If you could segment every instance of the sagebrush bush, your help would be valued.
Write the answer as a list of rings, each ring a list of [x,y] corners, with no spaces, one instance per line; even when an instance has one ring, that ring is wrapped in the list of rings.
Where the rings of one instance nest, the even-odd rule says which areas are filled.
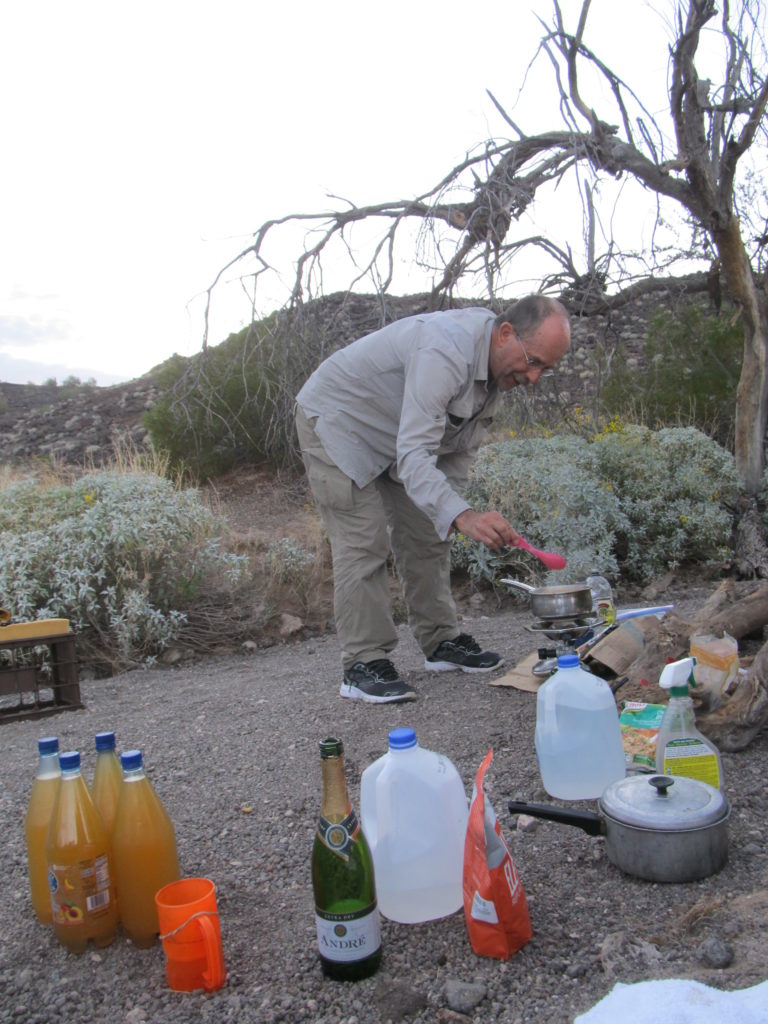
[[[594,443],[600,473],[615,489],[628,522],[627,532],[615,541],[621,556],[622,575],[642,581],[689,562],[709,562],[727,557],[738,485],[733,457],[716,442],[694,427],[665,428],[656,432],[640,426],[627,426],[622,430],[599,436]]]
[[[617,566],[613,552],[613,538],[626,524],[615,492],[599,478],[591,445],[586,440],[572,436],[544,438],[517,438],[485,446],[478,454],[473,466],[467,498],[477,510],[493,508],[505,515],[521,534],[535,546],[564,553],[569,558],[569,575],[584,575],[594,568],[610,575],[616,575]],[[456,538],[453,548],[454,565],[466,567],[474,574],[488,578],[520,567],[521,553],[509,549],[496,553],[464,538]],[[537,576],[543,573],[541,565],[526,554],[521,561]],[[551,573],[550,583],[558,580],[558,573]]]
[[[264,564],[268,577],[276,583],[303,592],[310,584],[313,568],[316,562],[316,554],[303,546],[293,538],[284,537],[270,543],[265,553]]]
[[[467,498],[478,511],[496,507],[534,546],[560,552],[568,558],[568,580],[582,579],[594,568],[610,578],[643,582],[684,563],[722,559],[727,555],[738,483],[732,455],[695,428],[666,428],[656,432],[634,425],[621,426],[614,421],[610,429],[588,440],[570,436],[512,439],[482,448],[474,465]],[[545,577],[535,558],[510,550],[494,553],[459,536],[453,542],[453,564],[492,581],[503,574],[522,569],[534,578],[553,583],[563,577],[556,571]]]
[[[145,472],[118,473],[106,470],[87,474],[69,484],[45,488],[31,479],[12,483],[0,490],[0,604],[20,620],[67,617],[81,638],[97,655],[102,665],[117,669],[148,662],[179,636],[199,589],[213,576],[234,583],[245,570],[246,560],[223,550],[218,522],[195,490],[179,490],[167,479]]]

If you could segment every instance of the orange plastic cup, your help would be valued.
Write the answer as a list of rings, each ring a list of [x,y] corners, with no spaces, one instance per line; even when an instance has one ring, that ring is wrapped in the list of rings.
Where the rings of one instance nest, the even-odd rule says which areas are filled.
[[[166,958],[166,976],[169,987],[175,991],[215,990],[223,986],[226,976],[214,882],[206,878],[186,878],[171,883],[161,888],[155,895],[161,939]]]

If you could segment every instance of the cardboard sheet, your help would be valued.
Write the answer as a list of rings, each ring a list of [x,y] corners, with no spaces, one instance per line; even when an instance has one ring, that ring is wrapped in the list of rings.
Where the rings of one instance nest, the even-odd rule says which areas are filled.
[[[527,692],[536,693],[547,677],[535,676],[532,672],[532,668],[539,660],[538,652],[534,651],[525,657],[504,675],[498,678],[489,680],[489,685],[513,687]]]
[[[654,615],[624,621],[615,629],[587,650],[577,648],[584,667],[588,668],[595,663],[607,669],[615,676],[621,676],[642,652],[645,644],[646,637],[659,630],[659,621]]]

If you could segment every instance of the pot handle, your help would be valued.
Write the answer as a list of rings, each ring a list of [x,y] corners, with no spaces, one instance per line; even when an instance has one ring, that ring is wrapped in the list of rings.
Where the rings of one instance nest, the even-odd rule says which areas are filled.
[[[535,593],[536,588],[528,584],[507,578],[502,578],[500,582],[522,590],[529,594]]]
[[[597,836],[604,834],[603,818],[599,815],[593,812],[570,809],[547,804],[531,804],[510,799],[508,806],[510,813],[514,815],[525,814],[536,817],[578,827],[590,835]]]

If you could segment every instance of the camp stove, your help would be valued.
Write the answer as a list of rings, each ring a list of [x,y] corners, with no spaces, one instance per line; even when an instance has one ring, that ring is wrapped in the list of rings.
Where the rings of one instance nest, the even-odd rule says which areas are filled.
[[[598,618],[579,617],[553,620],[539,620],[523,628],[536,635],[540,640],[547,639],[553,642],[548,645],[542,645],[538,650],[539,661],[532,668],[533,674],[539,676],[550,676],[557,667],[557,657],[562,654],[570,653],[577,647],[586,642],[594,636],[594,628],[601,623]]]

